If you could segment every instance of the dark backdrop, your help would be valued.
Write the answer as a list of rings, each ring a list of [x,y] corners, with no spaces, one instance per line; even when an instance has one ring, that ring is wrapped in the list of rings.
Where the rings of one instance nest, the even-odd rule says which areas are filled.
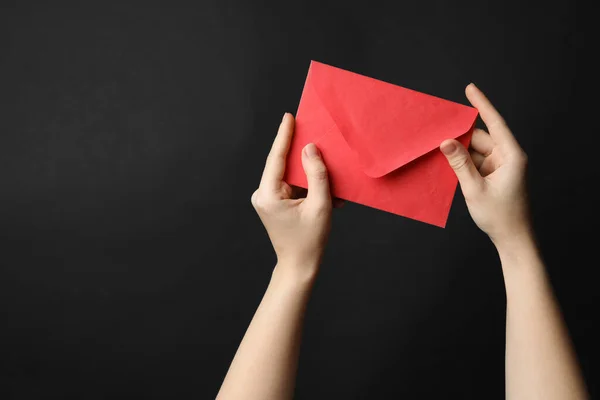
[[[85,7],[31,6],[3,2],[0,16],[0,392],[6,399],[213,398],[268,282],[275,259],[267,237],[249,202],[283,111],[295,112],[311,58],[465,104],[464,86],[472,80],[484,90],[506,118],[530,157],[531,192],[536,230],[592,392],[597,395],[599,320],[594,233],[597,178],[595,138],[598,118],[592,83],[594,45],[586,32],[586,10],[573,0],[526,7],[520,2],[367,2],[352,7],[346,2],[234,2],[214,0],[183,8],[164,1],[133,4],[88,3]],[[353,204],[336,212],[324,264],[308,310],[297,385],[298,399],[429,398],[503,399],[505,296],[500,266],[492,244],[474,227],[458,190],[446,230]]]

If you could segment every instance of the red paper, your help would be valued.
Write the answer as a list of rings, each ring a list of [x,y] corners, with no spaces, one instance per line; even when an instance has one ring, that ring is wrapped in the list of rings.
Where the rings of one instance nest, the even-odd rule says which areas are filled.
[[[297,113],[295,131],[289,153],[285,179],[289,184],[307,188],[306,177],[301,164],[301,151],[306,144],[314,142],[320,150],[328,168],[332,194],[336,197],[445,228],[449,211],[457,184],[457,178],[438,147],[444,139],[456,139],[468,146],[478,112],[474,108],[408,89],[317,62],[312,60]]]

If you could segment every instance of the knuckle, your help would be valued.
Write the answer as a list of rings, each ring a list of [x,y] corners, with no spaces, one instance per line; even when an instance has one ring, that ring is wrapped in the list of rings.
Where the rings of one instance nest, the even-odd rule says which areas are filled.
[[[270,196],[262,196],[261,199],[260,206],[260,210],[263,212],[267,213],[271,212],[275,209],[277,205],[277,201]]]
[[[450,162],[451,167],[455,170],[461,170],[467,167],[469,162],[469,158],[463,155],[461,155],[452,159]]]
[[[263,211],[261,212],[268,211],[272,206],[272,202],[268,196],[266,196],[258,190],[254,192],[256,193],[252,196],[252,203],[254,207],[257,211]]]

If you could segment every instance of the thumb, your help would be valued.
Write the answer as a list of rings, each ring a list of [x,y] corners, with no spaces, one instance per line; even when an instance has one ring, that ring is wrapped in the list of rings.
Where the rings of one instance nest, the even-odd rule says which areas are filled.
[[[463,192],[471,192],[479,189],[483,182],[483,179],[474,164],[469,153],[461,143],[455,140],[446,140],[440,145],[440,149],[447,159],[451,167],[457,176]]]
[[[302,157],[302,164],[307,177],[308,187],[307,202],[320,206],[331,205],[331,200],[327,170],[320,153],[317,147],[312,142],[303,148]]]

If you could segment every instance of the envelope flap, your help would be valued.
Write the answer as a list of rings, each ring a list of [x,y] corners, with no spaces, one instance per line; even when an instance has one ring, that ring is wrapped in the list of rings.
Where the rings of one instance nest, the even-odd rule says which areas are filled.
[[[473,126],[478,113],[474,108],[408,89],[324,64],[312,60],[309,71],[310,81],[323,104],[327,109],[350,147],[356,154],[365,174],[372,177],[380,177],[408,163],[438,147],[443,140],[458,137],[470,131]]]

